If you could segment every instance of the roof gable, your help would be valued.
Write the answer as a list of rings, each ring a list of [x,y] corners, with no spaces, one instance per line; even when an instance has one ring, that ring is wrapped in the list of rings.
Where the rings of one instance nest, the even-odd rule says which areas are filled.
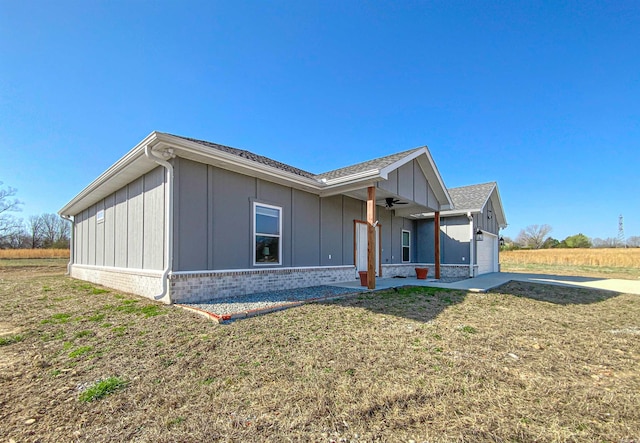
[[[460,210],[464,211],[473,210],[482,210],[490,197],[492,192],[496,186],[496,182],[490,182],[488,183],[480,184],[454,188],[449,188],[449,193],[453,202],[455,210]]]

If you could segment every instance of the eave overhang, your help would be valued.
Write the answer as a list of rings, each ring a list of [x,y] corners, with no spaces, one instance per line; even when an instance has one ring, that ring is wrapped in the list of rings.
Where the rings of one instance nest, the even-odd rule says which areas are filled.
[[[368,187],[388,178],[389,173],[411,160],[417,159],[435,194],[441,209],[451,208],[451,200],[427,147],[415,151],[398,161],[381,169],[374,169],[332,179],[318,179],[306,177],[248,159],[189,140],[164,133],[154,131],[139,143],[58,211],[60,215],[73,216],[105,198],[158,166],[156,162],[146,157],[144,149],[148,146],[155,152],[170,150],[175,156],[199,162],[309,192],[322,197],[341,194]]]

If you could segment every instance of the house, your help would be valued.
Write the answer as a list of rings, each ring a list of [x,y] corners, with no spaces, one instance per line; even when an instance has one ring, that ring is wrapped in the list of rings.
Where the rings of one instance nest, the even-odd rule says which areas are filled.
[[[420,147],[321,174],[314,174],[247,151],[204,141],[154,131],[84,189],[58,212],[73,225],[69,273],[73,277],[167,302],[194,302],[215,298],[235,296],[273,289],[286,289],[353,280],[359,271],[367,271],[369,288],[375,287],[375,276],[413,276],[417,266],[429,267],[433,276],[467,273],[468,269],[458,263],[452,265],[440,264],[440,236],[428,235],[428,223],[437,224],[439,212],[454,210],[454,204],[427,147]]]
[[[440,212],[441,261],[450,266],[458,265],[468,268],[468,275],[472,277],[482,274],[494,272],[499,272],[499,249],[500,243],[499,230],[506,228],[507,224],[497,183],[487,183],[448,189],[449,195],[453,203],[453,208]],[[417,230],[419,236],[430,236],[434,231],[434,213],[422,214],[423,219],[418,222]],[[431,257],[431,249],[428,245],[423,251],[426,255],[417,257],[419,260]]]

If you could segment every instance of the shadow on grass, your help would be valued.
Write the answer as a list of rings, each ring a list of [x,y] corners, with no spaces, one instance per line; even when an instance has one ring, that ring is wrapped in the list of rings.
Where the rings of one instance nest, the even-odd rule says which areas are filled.
[[[329,305],[354,308],[361,308],[379,314],[401,317],[422,322],[428,322],[433,320],[442,312],[449,307],[462,302],[467,294],[463,291],[430,287],[422,287],[407,286],[360,294],[318,303]]]
[[[462,302],[469,293],[464,291],[441,288],[404,286],[397,288],[365,293],[319,303],[344,307],[362,308],[378,314],[400,317],[423,322],[430,322],[448,308]],[[490,291],[490,293],[503,294],[518,297],[524,297],[538,301],[564,305],[574,305],[598,303],[619,296],[618,292],[586,288],[577,288],[553,285],[512,281]]]
[[[518,297],[524,297],[540,301],[564,305],[589,304],[601,302],[615,297],[620,295],[619,292],[580,287],[581,288],[546,284],[542,284],[514,281],[512,281],[489,291],[493,293],[509,294]]]

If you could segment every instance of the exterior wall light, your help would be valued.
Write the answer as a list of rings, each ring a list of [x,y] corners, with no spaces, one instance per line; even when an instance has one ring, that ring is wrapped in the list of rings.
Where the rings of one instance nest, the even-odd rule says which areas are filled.
[[[476,242],[477,241],[483,241],[483,231],[479,229],[478,229],[475,235]]]

